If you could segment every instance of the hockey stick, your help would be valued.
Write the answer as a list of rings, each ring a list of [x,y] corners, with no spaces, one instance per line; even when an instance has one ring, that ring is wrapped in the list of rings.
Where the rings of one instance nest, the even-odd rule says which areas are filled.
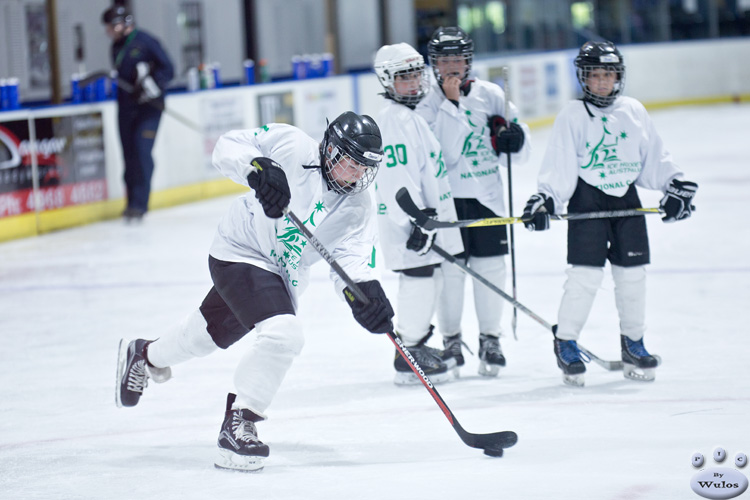
[[[119,77],[116,71],[105,71],[101,70],[92,72],[88,74],[83,78],[78,81],[81,88],[82,88],[101,78],[105,77],[116,80],[119,89],[121,89],[130,94],[134,93],[135,89],[133,85]],[[204,131],[195,123],[191,120],[165,106],[163,100],[148,100],[147,103],[153,107],[165,113],[180,122],[187,127],[200,134]]]
[[[433,219],[421,212],[414,202],[406,188],[400,188],[396,195],[396,200],[400,207],[421,227],[428,230],[445,228],[478,227],[513,224],[525,222],[521,217],[500,217],[455,221],[441,221]],[[659,208],[635,208],[631,209],[592,212],[549,215],[552,220],[578,220],[636,216],[654,213],[665,213]]]
[[[504,431],[485,434],[476,434],[467,432],[463,428],[408,349],[392,331],[386,334],[436,402],[463,442],[470,447],[482,449],[488,456],[502,456],[503,450],[516,444],[518,435],[512,431]],[[298,217],[287,207],[284,211],[286,216],[302,233],[308,241],[331,267],[343,280],[357,299],[365,304],[369,303],[369,299],[336,261],[319,240],[315,237]]]
[[[532,311],[479,274],[469,267],[464,264],[458,259],[437,245],[433,245],[430,249],[444,258],[449,262],[456,265],[469,275],[492,290],[550,331],[554,334],[556,326],[549,323]],[[623,365],[622,361],[611,361],[602,359],[578,344],[579,350],[589,357],[594,362],[609,371],[618,371],[623,369]]]
[[[515,246],[514,225],[509,226],[512,279],[512,288],[513,300],[517,299]],[[508,124],[510,119],[509,112],[509,102],[510,98],[509,79],[509,70],[508,66],[503,66],[504,93],[504,118]],[[512,154],[508,151],[507,156],[508,201],[508,213],[511,218],[513,217],[512,175]],[[514,305],[513,312],[513,317],[511,322],[514,339],[517,340],[517,309]]]

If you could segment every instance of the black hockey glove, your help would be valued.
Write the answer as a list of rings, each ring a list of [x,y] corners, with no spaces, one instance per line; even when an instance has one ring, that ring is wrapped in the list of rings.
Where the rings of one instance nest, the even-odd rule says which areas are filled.
[[[412,229],[409,237],[406,243],[406,249],[417,252],[420,256],[426,254],[431,248],[434,242],[436,230],[427,230],[419,226],[412,220]],[[436,209],[432,208],[426,208],[421,211],[429,217],[436,217],[437,215]]]
[[[493,115],[488,120],[490,131],[491,142],[494,150],[499,155],[503,153],[516,153],[520,151],[523,146],[525,138],[523,130],[520,125],[514,122],[509,123],[502,117],[498,115]]]
[[[531,196],[527,202],[522,217],[525,227],[530,231],[541,231],[549,229],[550,215],[554,213],[554,203],[553,199],[542,193],[538,193]]]
[[[255,191],[255,196],[259,201],[266,215],[270,218],[280,218],[283,214],[283,209],[287,207],[290,201],[291,196],[290,191],[285,173],[279,165],[273,159],[262,157],[257,157],[250,163],[256,170],[250,173],[247,178],[249,186]]]
[[[380,284],[377,280],[356,283],[365,296],[369,299],[369,303],[365,304],[357,299],[347,286],[343,292],[347,303],[351,307],[355,320],[363,327],[372,333],[387,333],[393,331],[392,319],[394,315],[394,311]]]
[[[660,201],[660,207],[665,213],[665,217],[661,218],[665,222],[673,222],[689,218],[695,208],[691,203],[695,195],[698,188],[697,183],[673,179],[670,185],[667,187],[666,194]]]

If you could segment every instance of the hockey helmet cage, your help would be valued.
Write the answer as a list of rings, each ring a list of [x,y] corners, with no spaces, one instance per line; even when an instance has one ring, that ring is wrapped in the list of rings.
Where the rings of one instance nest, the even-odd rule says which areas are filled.
[[[350,111],[340,115],[328,125],[321,146],[322,169],[330,188],[341,194],[356,194],[364,190],[373,182],[383,156],[381,131],[375,121],[369,115],[360,115]],[[334,173],[334,168],[340,161],[348,159],[355,161],[364,171],[364,175],[354,183],[338,183]]]
[[[122,5],[114,5],[103,12],[101,19],[102,24],[110,25],[125,24],[126,26],[130,26],[134,24],[134,19],[132,14],[129,9]]]
[[[428,44],[428,51],[429,63],[439,84],[443,83],[444,75],[441,75],[436,63],[438,58],[448,56],[459,57],[463,57],[466,64],[465,72],[461,77],[461,84],[465,85],[471,70],[474,50],[474,42],[462,28],[458,27],[439,27],[433,34]]]
[[[413,47],[406,43],[400,43],[392,45],[385,45],[378,50],[375,57],[374,68],[376,74],[388,97],[399,103],[411,106],[415,106],[419,103],[429,90],[429,81],[425,72],[426,68],[423,57]],[[397,92],[395,86],[396,76],[419,78],[419,85],[412,92],[404,94]]]
[[[598,107],[606,107],[612,104],[618,96],[623,93],[625,81],[625,67],[622,55],[615,45],[608,41],[599,42],[593,41],[588,41],[581,47],[577,56],[574,61],[577,77],[584,94],[584,99]],[[616,81],[612,93],[606,97],[593,93],[588,87],[586,81],[591,71],[598,68],[603,68],[616,73]]]

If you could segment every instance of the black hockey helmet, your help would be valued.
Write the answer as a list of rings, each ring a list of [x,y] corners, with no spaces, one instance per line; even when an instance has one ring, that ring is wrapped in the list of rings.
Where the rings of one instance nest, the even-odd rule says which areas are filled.
[[[442,85],[443,79],[437,67],[436,62],[437,58],[447,56],[463,57],[466,63],[466,69],[462,77],[461,85],[465,84],[471,69],[474,49],[474,45],[473,41],[464,30],[459,27],[439,27],[433,34],[428,44],[428,54],[429,62],[439,84]]]
[[[611,105],[614,101],[624,90],[625,74],[625,67],[622,55],[615,45],[608,41],[599,42],[593,41],[587,41],[580,49],[574,63],[577,69],[577,78],[584,94],[584,99],[599,107],[605,107]],[[616,80],[614,88],[611,94],[607,96],[598,95],[590,91],[586,83],[590,70],[602,68],[612,71],[616,74]]]
[[[112,25],[123,24],[129,26],[134,24],[134,19],[132,14],[129,9],[122,5],[114,5],[107,9],[102,13],[101,20],[102,24]]]
[[[329,124],[325,133],[321,146],[322,169],[331,189],[342,194],[355,194],[364,190],[373,182],[383,156],[381,131],[374,120],[369,115],[360,115],[349,111],[340,115]],[[337,182],[332,170],[343,158],[347,157],[365,168],[365,174],[354,184],[341,184]]]

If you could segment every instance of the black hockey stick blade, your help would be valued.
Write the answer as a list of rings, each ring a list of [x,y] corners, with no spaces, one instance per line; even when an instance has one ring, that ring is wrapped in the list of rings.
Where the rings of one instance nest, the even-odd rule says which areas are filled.
[[[503,218],[499,217],[459,221],[440,221],[429,217],[422,212],[417,206],[406,188],[402,187],[398,191],[395,196],[397,203],[403,211],[413,219],[418,226],[428,230],[459,227],[475,227],[514,224],[514,223],[523,222],[521,218],[515,217],[507,217]]]
[[[99,70],[88,73],[84,76],[78,80],[79,86],[82,88],[92,83],[101,78],[109,78],[116,79],[116,72],[112,72],[107,70]]]
[[[489,451],[488,456],[502,456],[501,450],[515,445],[518,439],[517,433],[510,431],[503,431],[486,434],[476,434],[466,431],[460,424],[437,390],[398,336],[389,331],[388,336],[409,366],[425,387],[436,402],[463,442],[468,446]]]
[[[464,443],[471,447],[484,449],[486,454],[493,456],[501,456],[503,449],[514,445],[517,441],[517,436],[515,432],[509,431],[498,432],[489,434],[473,434],[466,431],[462,428],[451,411],[434,386],[412,355],[395,334],[389,331],[388,336],[404,358],[410,367],[430,393]],[[369,303],[369,299],[360,288],[337,262],[321,242],[317,239],[297,216],[287,207],[284,211],[285,215],[304,236],[307,240],[347,285],[348,289],[357,299],[365,304]]]

